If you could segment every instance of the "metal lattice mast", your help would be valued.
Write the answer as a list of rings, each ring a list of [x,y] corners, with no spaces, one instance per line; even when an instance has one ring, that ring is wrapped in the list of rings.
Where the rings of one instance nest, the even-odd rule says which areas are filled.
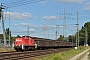
[[[86,47],[88,45],[87,40],[88,40],[87,36],[88,38],[87,26],[85,28],[85,35],[86,43]]]
[[[79,48],[79,22],[78,15],[78,11],[77,13],[77,40],[76,44],[78,41],[78,44],[77,44]]]
[[[64,39],[66,36],[66,10],[64,6],[64,23],[63,21],[64,27]]]
[[[71,17],[66,16],[68,15],[72,15],[72,13],[68,13],[66,12],[66,8],[64,6],[64,12],[59,14],[64,16],[62,17],[56,17],[59,19],[63,19],[63,26],[62,24],[63,28],[63,33],[64,39],[65,41],[66,33],[67,33],[66,30],[67,25],[66,24],[66,20],[69,19],[74,19]],[[66,41],[68,41],[67,39]]]
[[[1,6],[3,6],[1,2],[0,11],[0,17],[2,24],[3,33],[4,43],[4,47],[6,47],[6,40],[5,33],[4,22],[3,13],[2,9],[5,9]]]

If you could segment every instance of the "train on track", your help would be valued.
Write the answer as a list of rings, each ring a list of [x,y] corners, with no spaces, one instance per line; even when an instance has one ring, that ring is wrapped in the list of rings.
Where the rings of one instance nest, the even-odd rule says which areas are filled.
[[[60,41],[56,40],[48,39],[35,37],[25,36],[20,37],[22,38],[16,38],[13,45],[14,49],[17,51],[31,50],[40,49],[44,49],[55,48],[59,48],[64,47],[62,48],[69,47],[75,47],[75,43],[69,42]]]

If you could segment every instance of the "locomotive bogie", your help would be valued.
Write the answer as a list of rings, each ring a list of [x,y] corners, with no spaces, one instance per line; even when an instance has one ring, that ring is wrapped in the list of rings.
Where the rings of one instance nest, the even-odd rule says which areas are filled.
[[[31,50],[35,50],[35,46],[26,46],[20,45],[22,46],[14,46],[14,49],[17,51],[22,51]]]
[[[17,51],[22,51],[22,46],[20,45],[16,46],[14,46],[14,49]]]

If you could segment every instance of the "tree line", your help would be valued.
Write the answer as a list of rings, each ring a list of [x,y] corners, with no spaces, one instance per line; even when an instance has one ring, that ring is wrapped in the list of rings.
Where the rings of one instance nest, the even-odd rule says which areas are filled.
[[[87,42],[89,46],[90,44],[90,22],[88,22],[83,25],[85,26],[81,26],[83,27],[79,30],[79,45],[85,45]],[[68,39],[68,42],[74,42],[75,44],[76,40],[77,33],[76,31],[75,35],[70,35],[67,37],[62,36],[64,35],[60,35],[60,36],[57,40],[63,41],[67,41]],[[66,38],[66,39],[65,40],[65,38]]]

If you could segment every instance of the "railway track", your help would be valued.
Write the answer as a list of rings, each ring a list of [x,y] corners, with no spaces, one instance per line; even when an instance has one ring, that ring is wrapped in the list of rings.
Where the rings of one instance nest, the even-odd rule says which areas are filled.
[[[47,55],[53,53],[62,52],[63,51],[73,49],[71,48],[60,48],[58,49],[53,49],[41,50],[31,51],[17,52],[10,52],[0,53],[0,60],[33,60],[33,58],[42,56]]]

